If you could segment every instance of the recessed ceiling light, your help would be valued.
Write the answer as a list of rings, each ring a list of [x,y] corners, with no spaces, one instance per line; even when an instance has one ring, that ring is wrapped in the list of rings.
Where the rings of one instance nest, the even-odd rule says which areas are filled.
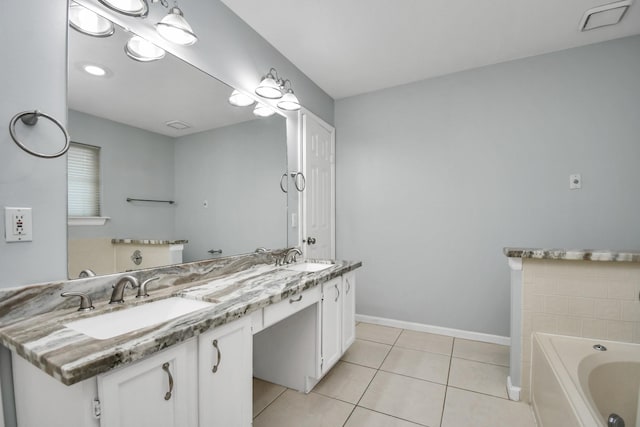
[[[107,75],[107,69],[97,65],[88,64],[83,66],[83,70],[89,74],[93,75],[94,76],[103,77]]]
[[[624,0],[600,6],[587,10],[583,16],[579,25],[579,31],[586,31],[619,23],[622,19],[632,3],[632,0]]]

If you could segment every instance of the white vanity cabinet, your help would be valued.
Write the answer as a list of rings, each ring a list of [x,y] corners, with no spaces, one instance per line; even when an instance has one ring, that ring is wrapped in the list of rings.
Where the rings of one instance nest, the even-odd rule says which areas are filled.
[[[321,331],[321,355],[320,374],[323,375],[339,360],[342,355],[342,333],[343,303],[342,278],[340,277],[323,284],[322,288]]]
[[[152,426],[181,427],[198,425],[197,387],[198,383],[197,360],[197,341],[193,339],[135,363],[125,368],[98,375],[97,380],[101,408],[100,427],[137,427]]]
[[[252,344],[251,317],[246,317],[200,335],[198,339],[199,405],[199,426],[248,427],[252,422]]]
[[[355,272],[350,272],[342,276],[343,296],[342,327],[342,351],[343,353],[354,343],[356,336],[355,304],[356,286],[356,277]]]
[[[323,284],[321,319],[321,336],[320,377],[324,376],[342,356],[355,339],[355,273],[351,272]]]

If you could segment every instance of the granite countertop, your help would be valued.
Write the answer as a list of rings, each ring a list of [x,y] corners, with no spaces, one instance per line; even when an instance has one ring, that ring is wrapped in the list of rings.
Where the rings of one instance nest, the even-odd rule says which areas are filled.
[[[640,262],[640,252],[586,249],[552,249],[530,248],[518,248],[504,247],[503,252],[507,257],[514,258],[546,259],[559,260],[601,261],[616,262]]]
[[[111,240],[111,244],[128,244],[151,245],[171,245],[184,244],[188,243],[188,240],[165,240],[143,239],[125,239],[119,238],[117,239],[115,238]]]
[[[151,297],[142,302],[133,297],[133,291],[129,290],[124,304],[116,307],[109,305],[107,300],[94,301],[95,310],[87,313],[78,312],[75,308],[55,310],[19,320],[0,328],[0,342],[36,366],[66,385],[70,385],[143,358],[156,352],[200,334],[210,329],[237,319],[344,274],[361,266],[361,262],[336,261],[331,267],[316,273],[300,272],[265,264],[257,265],[217,278],[193,282],[156,290],[150,285]],[[165,298],[175,296],[211,302],[213,306],[168,321],[104,340],[95,339],[65,327],[69,322]]]

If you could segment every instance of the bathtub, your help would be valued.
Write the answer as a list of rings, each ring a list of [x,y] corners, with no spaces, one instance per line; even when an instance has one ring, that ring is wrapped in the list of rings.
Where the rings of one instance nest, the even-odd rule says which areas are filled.
[[[614,413],[622,417],[627,427],[640,427],[639,405],[640,385],[640,344],[632,344],[602,340],[597,340],[539,333],[534,333],[532,340],[531,401],[539,427],[571,426],[586,427],[606,427],[609,414]],[[594,350],[593,345],[605,345],[606,351]]]

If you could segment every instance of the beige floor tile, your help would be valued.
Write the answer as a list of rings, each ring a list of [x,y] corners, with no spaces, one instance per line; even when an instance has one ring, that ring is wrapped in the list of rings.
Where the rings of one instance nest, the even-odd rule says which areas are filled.
[[[439,426],[443,407],[445,386],[421,380],[385,372],[379,370],[360,402],[359,406],[417,423],[430,426]]]
[[[404,348],[393,347],[384,362],[380,368],[382,370],[439,383],[446,385],[449,371],[450,356],[446,355],[426,352]]]
[[[402,329],[366,323],[361,323],[356,326],[356,337],[360,339],[378,342],[380,343],[393,345],[402,331]]]
[[[391,349],[390,345],[383,344],[369,341],[356,339],[355,341],[345,353],[342,358],[343,361],[354,363],[373,368],[378,369],[382,363],[384,359]]]
[[[487,394],[498,397],[507,398],[506,384],[508,373],[508,368],[506,367],[463,359],[453,357],[452,359],[448,385],[455,387]]]
[[[447,391],[442,423],[442,427],[459,427],[463,426],[484,427],[510,426],[525,427],[536,427],[533,414],[529,405],[522,402],[516,402],[449,387]]]
[[[421,425],[396,418],[360,407],[356,407],[354,411],[345,425],[345,427],[417,427]]]
[[[508,346],[456,338],[454,343],[453,356],[455,357],[489,363],[505,366],[509,366],[509,360],[510,350]]]
[[[253,427],[334,427],[343,425],[355,406],[350,404],[314,393],[304,394],[291,390],[287,390],[254,419]]]
[[[261,412],[281,394],[287,389],[282,386],[254,378],[253,381],[253,418]]]
[[[370,368],[350,363],[342,362],[338,362],[312,391],[330,397],[342,400],[350,403],[357,404],[376,373],[375,369]]]
[[[451,355],[454,338],[448,336],[415,331],[403,330],[395,345],[401,347],[441,354]]]

